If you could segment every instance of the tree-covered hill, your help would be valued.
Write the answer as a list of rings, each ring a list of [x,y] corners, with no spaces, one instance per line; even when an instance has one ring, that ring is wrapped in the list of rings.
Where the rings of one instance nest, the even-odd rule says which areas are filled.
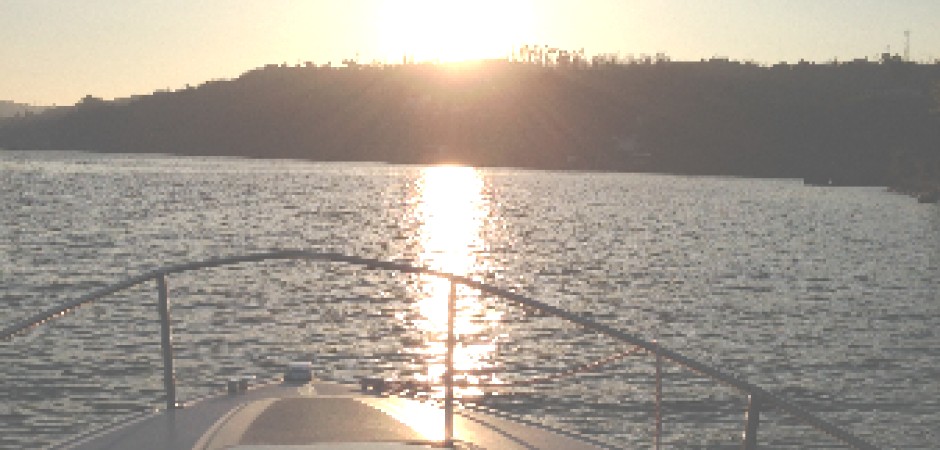
[[[764,67],[721,60],[646,64],[540,65],[496,61],[461,65],[356,66],[339,68],[270,66],[245,73],[238,79],[208,82],[196,87],[106,102],[89,96],[73,106],[0,121],[0,147],[11,149],[77,149],[113,152],[143,152],[403,163],[457,162],[474,165],[613,170],[803,178],[826,183],[892,185],[930,183],[940,177],[940,124],[936,98],[940,66],[912,64],[889,59],[879,63],[805,64]]]

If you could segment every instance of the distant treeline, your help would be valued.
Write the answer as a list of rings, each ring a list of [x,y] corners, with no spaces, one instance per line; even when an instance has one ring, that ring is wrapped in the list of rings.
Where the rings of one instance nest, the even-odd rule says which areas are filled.
[[[246,73],[237,79],[209,82],[195,87],[111,101],[87,97],[74,106],[0,121],[0,147],[11,149],[77,149],[112,152],[149,152],[341,161],[382,161],[394,163],[458,162],[470,165],[802,178],[820,183],[917,186],[940,179],[940,117],[938,113],[940,66],[889,60],[881,63],[807,64],[767,67],[717,60],[624,65],[554,66],[496,61],[461,65],[410,65],[342,68],[269,66]]]
[[[26,104],[15,103],[11,101],[0,100],[0,118],[27,116],[41,112],[50,108],[45,106],[37,106]]]

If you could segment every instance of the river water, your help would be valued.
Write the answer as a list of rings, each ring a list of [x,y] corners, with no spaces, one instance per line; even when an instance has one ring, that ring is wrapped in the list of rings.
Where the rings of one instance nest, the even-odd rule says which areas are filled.
[[[148,155],[104,155],[76,152],[1,152],[0,160],[0,324],[5,326],[38,310],[160,265],[279,248],[297,248],[403,261],[467,275],[576,312],[713,365],[767,388],[882,448],[938,448],[940,419],[940,208],[874,188],[811,188],[798,181],[364,164],[340,164]],[[180,399],[209,395],[233,375],[275,376],[291,360],[313,360],[321,378],[350,381],[366,375],[436,383],[442,374],[444,310],[449,287],[434,279],[322,263],[268,262],[179,274],[169,278]],[[620,359],[593,373],[568,374],[564,372],[631,348],[564,323],[461,288],[459,301],[457,369],[471,372],[466,381],[507,385],[493,389],[463,389],[464,401],[624,448],[650,447],[654,428],[654,358],[640,354]],[[119,293],[0,345],[0,448],[42,447],[162,403],[162,378],[154,286],[148,284]],[[741,394],[667,363],[664,367],[662,443],[672,448],[739,448],[746,400]],[[772,448],[839,448],[838,444],[781,413],[769,411],[761,415],[760,441]],[[533,386],[518,384],[534,377],[553,381]]]

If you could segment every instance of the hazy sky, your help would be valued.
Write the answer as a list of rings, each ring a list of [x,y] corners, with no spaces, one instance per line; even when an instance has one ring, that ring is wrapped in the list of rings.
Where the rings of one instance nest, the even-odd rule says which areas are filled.
[[[717,56],[768,63],[782,61],[848,59],[877,55],[890,47],[893,54],[904,52],[904,30],[911,30],[911,58],[919,61],[940,59],[940,0],[477,0],[471,1],[419,0],[0,0],[0,99],[39,104],[73,104],[87,93],[109,99],[194,84],[216,78],[233,78],[250,69],[269,63],[332,62],[336,66],[345,58],[399,62],[406,53],[417,59],[453,60],[469,57],[504,56],[521,44],[542,44],[569,49],[585,49],[586,53],[652,54],[663,51],[675,60],[695,60]]]

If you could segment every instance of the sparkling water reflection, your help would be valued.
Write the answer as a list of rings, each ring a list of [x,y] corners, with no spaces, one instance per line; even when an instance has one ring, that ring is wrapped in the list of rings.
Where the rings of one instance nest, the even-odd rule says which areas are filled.
[[[415,186],[406,221],[418,223],[417,242],[419,264],[432,269],[460,275],[470,275],[494,269],[486,258],[483,230],[489,213],[489,206],[484,196],[484,180],[478,171],[470,167],[438,166],[423,168]],[[476,292],[464,286],[457,286],[455,333],[459,337],[454,356],[457,387],[454,392],[456,397],[480,396],[484,393],[473,385],[492,380],[491,376],[479,374],[493,373],[496,344],[493,332],[502,315],[498,310],[491,309],[481,302]],[[446,369],[445,362],[447,326],[447,308],[450,286],[449,280],[424,276],[412,288],[411,297],[417,299],[415,305],[419,317],[411,321],[420,331],[423,338],[421,347],[408,350],[420,355],[426,367],[424,372],[416,375],[417,381],[434,385],[433,398],[443,398],[442,380]]]

